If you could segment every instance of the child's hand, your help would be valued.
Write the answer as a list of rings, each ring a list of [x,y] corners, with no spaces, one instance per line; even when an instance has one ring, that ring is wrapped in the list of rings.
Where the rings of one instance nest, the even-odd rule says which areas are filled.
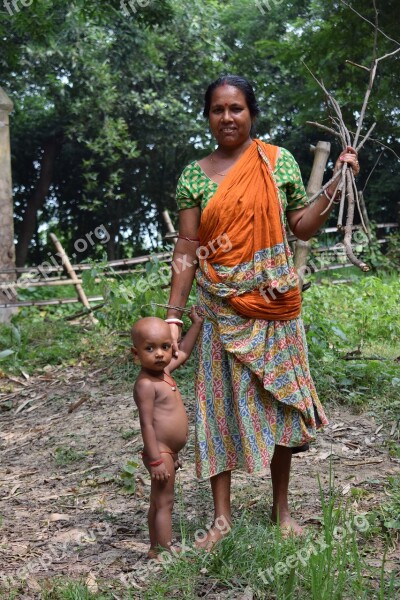
[[[190,312],[189,317],[193,324],[198,323],[196,324],[201,324],[204,320],[204,316],[198,314],[197,310],[199,313],[202,309],[201,308],[194,305],[193,305]]]
[[[167,470],[165,465],[164,462],[162,464],[152,467],[150,467],[151,478],[160,481],[166,481],[169,479],[170,475]]]

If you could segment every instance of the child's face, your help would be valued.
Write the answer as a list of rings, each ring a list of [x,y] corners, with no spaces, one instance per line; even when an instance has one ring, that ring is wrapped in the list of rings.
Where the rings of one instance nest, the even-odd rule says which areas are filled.
[[[133,355],[138,358],[141,366],[149,370],[162,372],[167,365],[172,361],[172,341],[168,326],[166,327],[147,329],[136,343],[132,350]]]

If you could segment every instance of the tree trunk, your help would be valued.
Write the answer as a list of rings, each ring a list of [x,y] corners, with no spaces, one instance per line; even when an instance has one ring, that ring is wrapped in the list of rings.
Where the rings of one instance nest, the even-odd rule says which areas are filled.
[[[28,202],[23,218],[21,229],[21,233],[18,240],[16,252],[16,260],[17,266],[21,267],[25,265],[28,253],[30,243],[36,231],[37,211],[43,206],[52,181],[55,161],[56,156],[61,144],[61,137],[55,135],[46,140],[44,144],[39,180],[35,191],[32,197]]]
[[[12,103],[0,86],[0,269],[15,269],[15,263],[14,234],[13,219],[12,181],[11,174],[10,142],[9,131],[9,115],[13,107]],[[12,286],[5,290],[0,290],[0,303],[12,303],[16,301],[16,290]],[[0,322],[8,322],[16,309],[8,308],[0,308]],[[16,277],[15,271],[8,273],[0,274],[0,282],[15,281]]]
[[[316,147],[311,149],[314,153],[314,160],[312,169],[306,190],[309,199],[314,194],[322,187],[322,183],[327,161],[330,153],[330,143],[319,141]],[[294,264],[299,276],[299,285],[301,291],[304,282],[302,276],[306,267],[311,245],[310,241],[296,240],[294,259]]]

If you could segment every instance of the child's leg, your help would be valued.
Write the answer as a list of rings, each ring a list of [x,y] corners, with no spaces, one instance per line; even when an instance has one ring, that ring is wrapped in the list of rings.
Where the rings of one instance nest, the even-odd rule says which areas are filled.
[[[169,480],[163,482],[152,480],[151,484],[150,507],[148,517],[149,530],[151,547],[150,551],[155,550],[158,545],[170,550],[172,541],[172,512],[174,501],[174,494],[175,472],[173,455],[167,454],[162,454],[162,458],[170,474]]]

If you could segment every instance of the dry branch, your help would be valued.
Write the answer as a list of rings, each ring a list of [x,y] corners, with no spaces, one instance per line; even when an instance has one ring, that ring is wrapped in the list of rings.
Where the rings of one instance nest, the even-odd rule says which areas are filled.
[[[306,122],[341,139],[342,151],[348,146],[355,147],[357,155],[369,138],[372,142],[371,134],[375,127],[376,123],[371,126],[365,135],[361,134],[371,93],[373,88],[379,63],[387,58],[391,57],[400,52],[400,47],[381,56],[377,57],[377,42],[378,32],[383,34],[389,39],[378,27],[378,13],[375,0],[372,1],[375,13],[375,23],[369,21],[345,2],[341,0],[346,6],[355,12],[358,16],[371,24],[374,28],[373,59],[369,68],[347,59],[345,62],[369,72],[369,79],[361,108],[356,130],[353,139],[349,130],[344,121],[340,105],[334,97],[327,89],[323,82],[316,77],[309,68],[305,65],[308,71],[324,92],[332,128],[316,122]],[[361,261],[354,255],[351,244],[352,240],[353,224],[356,206],[359,214],[362,227],[369,237],[368,224],[368,217],[362,195],[360,199],[353,172],[345,162],[339,171],[314,195],[312,200],[321,195],[328,186],[340,176],[340,180],[333,195],[334,198],[336,193],[340,193],[340,202],[337,226],[338,230],[344,230],[344,245],[347,256],[352,263],[364,271],[368,271],[369,267],[365,262]],[[347,203],[346,223],[343,228],[343,224],[346,199]],[[325,212],[331,207],[332,200],[325,210]],[[391,40],[399,45],[397,41]]]

